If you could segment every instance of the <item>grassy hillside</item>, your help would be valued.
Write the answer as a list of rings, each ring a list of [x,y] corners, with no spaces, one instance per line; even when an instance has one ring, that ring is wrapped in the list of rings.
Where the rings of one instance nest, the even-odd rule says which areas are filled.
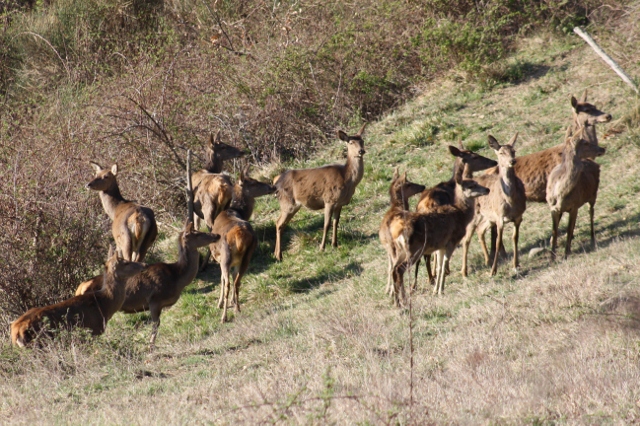
[[[278,206],[275,198],[262,199],[253,217],[260,244],[241,290],[244,312],[221,327],[216,302],[219,289],[219,269],[212,267],[187,289],[178,303],[163,314],[156,350],[149,351],[146,342],[151,329],[146,315],[115,315],[103,337],[83,343],[71,335],[41,350],[13,350],[5,330],[0,348],[0,418],[3,423],[327,423],[581,423],[633,423],[640,418],[638,381],[640,377],[640,291],[638,287],[640,159],[639,103],[605,65],[576,39],[540,36],[523,41],[509,63],[521,76],[520,83],[498,85],[490,89],[443,79],[425,87],[417,98],[370,125],[366,133],[365,176],[350,206],[344,208],[339,235],[341,246],[318,254],[322,215],[302,210],[285,233],[284,262],[275,264],[272,254]],[[570,120],[570,94],[578,95],[588,88],[591,102],[615,117],[613,123],[599,127],[599,136],[608,153],[598,160],[603,168],[596,214],[597,250],[590,250],[586,208],[579,214],[573,257],[550,265],[547,253],[528,258],[531,248],[548,246],[550,219],[546,205],[529,205],[521,230],[522,267],[515,273],[504,263],[495,278],[489,278],[476,241],[472,242],[470,278],[460,277],[460,254],[455,252],[444,297],[433,297],[422,275],[420,291],[412,297],[412,311],[395,309],[383,292],[386,281],[386,259],[376,233],[388,203],[387,191],[393,167],[408,171],[410,180],[430,185],[449,178],[452,162],[445,145],[459,140],[490,157],[485,138],[489,132],[502,142],[519,130],[519,156],[559,143]],[[256,173],[271,178],[283,167],[320,165],[343,158],[344,145],[333,140],[313,160],[266,167]],[[159,257],[175,258],[175,232],[165,229],[167,238],[158,244]],[[625,63],[631,75],[639,75],[640,62]],[[608,47],[622,46],[613,37],[601,41]]]

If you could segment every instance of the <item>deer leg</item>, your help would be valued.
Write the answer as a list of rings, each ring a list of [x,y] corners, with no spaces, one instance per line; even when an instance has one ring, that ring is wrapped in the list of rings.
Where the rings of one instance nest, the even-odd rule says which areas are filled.
[[[221,323],[223,323],[227,322],[228,297],[228,295],[230,288],[230,282],[229,278],[228,271],[226,271],[223,288],[222,290],[223,292],[223,305],[222,307],[223,311],[221,319]]]
[[[439,294],[443,294],[444,290],[445,270],[445,266],[444,266],[446,258],[445,249],[439,249],[436,254],[437,265],[436,270],[436,285],[434,288],[433,293],[434,295]]]
[[[418,275],[420,262],[420,257],[418,257],[415,263],[414,280],[414,281],[411,288],[412,291],[415,291],[417,288]]]
[[[431,254],[425,254],[424,257],[428,276],[428,280],[430,285],[435,285],[435,276],[434,276],[432,267],[431,263],[432,259],[431,258]]]
[[[152,245],[155,240],[156,240],[158,231],[155,222],[152,222],[149,231],[145,235],[141,243],[139,253],[139,263],[145,260],[146,254],[148,250]]]
[[[389,253],[387,257],[388,259],[388,274],[387,285],[385,289],[385,294],[392,296],[393,294],[392,275],[393,277],[393,264],[392,259],[390,254]]]
[[[324,215],[323,237],[320,246],[320,250],[324,251],[326,242],[326,238],[333,214],[334,210],[334,204],[325,204]]]
[[[489,259],[493,259],[495,257],[496,245],[496,240],[497,236],[496,227],[493,223],[491,226],[490,224],[490,250],[487,256],[485,256],[486,264],[488,267],[489,263]],[[486,249],[486,244],[485,247]]]
[[[236,276],[234,282],[234,288],[235,310],[236,313],[240,313],[240,309],[239,292],[241,280],[244,275],[248,269],[252,255],[254,250],[257,245],[257,240],[245,253],[242,259],[241,263],[237,269]]]
[[[476,221],[474,219],[467,227],[465,236],[462,242],[463,253],[461,273],[463,277],[467,277],[467,272],[468,252],[469,246],[477,225]]]
[[[218,308],[222,309],[226,303],[225,298],[225,289],[228,285],[231,266],[231,252],[229,247],[225,240],[221,240],[217,242],[218,246],[219,254],[219,261],[221,272],[221,281],[220,296],[218,304]]]
[[[155,341],[157,336],[160,323],[160,319],[161,309],[160,307],[154,304],[155,305],[150,306],[150,311],[152,322],[153,322],[151,335],[150,338],[150,345],[152,348],[155,344]]]
[[[551,249],[551,261],[554,261],[556,257],[557,242],[558,234],[558,229],[560,220],[562,215],[562,211],[551,211],[552,221],[552,226]]]
[[[502,245],[502,240],[504,227],[504,223],[501,218],[496,224],[497,228],[496,249],[492,268],[490,274],[492,276],[496,275],[497,270],[497,266],[500,255],[500,249]]]
[[[486,224],[480,226],[476,230],[481,247],[485,261],[485,265],[488,266],[490,265],[490,261],[495,255],[495,245],[491,250],[491,252],[488,251],[485,241],[485,235],[487,227]],[[492,225],[491,227],[492,231],[493,229]]]
[[[403,277],[406,267],[406,262],[402,262],[402,263],[398,265],[394,265],[393,271],[394,285],[394,306],[399,307],[404,306],[405,296],[403,281]]]
[[[569,211],[569,222],[568,226],[567,231],[566,245],[564,258],[566,259],[571,252],[571,245],[574,233],[575,226],[578,212],[578,208],[574,208]]]
[[[337,238],[337,233],[338,225],[340,218],[341,211],[342,207],[340,206],[336,206],[333,213],[333,217],[332,242],[332,247],[338,247]]]
[[[595,232],[594,227],[594,211],[595,201],[589,203],[590,226],[591,248],[596,248]]]
[[[300,208],[300,206],[287,209],[283,209],[281,204],[281,212],[279,217],[276,223],[276,239],[274,255],[277,260],[281,261],[282,259],[281,241],[282,237],[282,232],[286,226],[297,212]]]
[[[514,252],[513,259],[513,267],[516,272],[519,265],[518,243],[519,237],[519,229],[521,222],[521,217],[520,220],[514,221],[514,230],[512,239],[513,243]]]

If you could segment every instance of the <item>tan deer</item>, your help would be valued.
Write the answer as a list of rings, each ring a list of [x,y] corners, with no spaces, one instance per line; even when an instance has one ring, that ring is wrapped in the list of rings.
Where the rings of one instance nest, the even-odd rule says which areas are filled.
[[[547,179],[552,170],[561,162],[564,142],[550,148],[530,154],[519,157],[515,168],[516,175],[521,179],[525,187],[527,202],[546,202]],[[596,124],[611,122],[612,116],[598,109],[593,105],[587,102],[587,91],[585,90],[580,100],[572,96],[571,101],[573,119],[572,128],[574,132],[584,127],[585,139],[593,144],[598,145],[596,130]],[[495,248],[495,227],[492,226],[491,257]],[[486,173],[498,174],[498,169],[494,168]]]
[[[183,230],[178,236],[178,261],[173,263],[156,263],[148,266],[139,273],[126,280],[126,296],[121,306],[120,310],[126,313],[150,312],[153,325],[150,341],[151,346],[155,343],[160,323],[160,316],[163,309],[171,306],[177,302],[184,288],[193,281],[198,271],[199,256],[198,248],[207,246],[219,240],[221,235],[199,232],[195,230],[191,221],[187,221]],[[79,285],[76,294],[90,295],[103,285],[103,276],[101,275]]]
[[[518,268],[518,249],[519,229],[526,206],[525,187],[515,172],[516,160],[514,145],[517,139],[517,132],[506,145],[500,145],[494,137],[489,135],[488,139],[490,147],[494,150],[498,158],[499,175],[486,174],[475,178],[478,183],[490,189],[490,195],[477,200],[475,216],[469,224],[463,243],[462,275],[467,277],[467,257],[469,245],[474,232],[478,229],[478,234],[485,258],[485,262],[489,265],[489,257],[483,235],[490,225],[497,225],[497,250],[494,256],[491,272],[492,276],[496,274],[500,248],[502,244],[502,237],[505,223],[514,222],[513,240],[514,248],[513,267]]]
[[[598,146],[587,140],[586,130],[580,129],[574,136],[568,128],[561,163],[553,169],[548,178],[546,193],[547,201],[551,209],[552,221],[552,233],[551,256],[555,259],[557,240],[558,228],[561,217],[564,212],[569,212],[569,224],[567,230],[567,238],[565,252],[565,258],[570,254],[573,235],[578,211],[580,207],[586,203],[590,204],[591,244],[595,246],[594,222],[594,207],[597,197],[599,182],[599,165],[593,161],[584,159],[594,158],[604,154],[606,149]]]
[[[456,183],[453,205],[435,206],[425,213],[398,211],[391,220],[390,229],[396,257],[393,265],[394,297],[394,303],[398,306],[404,303],[405,295],[403,277],[406,270],[426,253],[430,254],[436,252],[438,263],[436,270],[437,280],[433,294],[443,294],[445,281],[445,267],[459,242],[464,237],[467,224],[471,221],[474,215],[475,198],[489,194],[489,189],[480,185],[475,181],[459,179]]]
[[[94,179],[87,184],[88,188],[98,191],[104,210],[112,221],[112,232],[119,255],[126,260],[135,261],[143,261],[147,252],[157,237],[157,227],[153,210],[139,205],[134,202],[125,200],[121,195],[116,178],[118,167],[115,163],[110,169],[103,169],[98,163],[90,162],[96,173]]]
[[[90,329],[93,335],[99,335],[103,333],[107,323],[110,319],[121,307],[125,298],[125,283],[126,279],[141,271],[145,265],[140,263],[121,260],[112,248],[105,266],[104,278],[101,282],[101,288],[97,291],[74,297],[56,304],[40,308],[33,308],[11,323],[11,334],[12,344],[23,347],[38,336],[42,334],[51,335],[58,329],[85,328]]]
[[[253,229],[248,221],[252,214],[255,202],[255,198],[274,193],[276,188],[269,184],[260,182],[248,177],[248,166],[241,173],[239,178],[234,186],[234,190],[231,205],[216,218],[212,231],[221,235],[220,241],[210,245],[212,256],[221,266],[221,279],[220,298],[217,306],[223,310],[221,320],[224,324],[227,320],[228,298],[232,281],[233,281],[232,302],[235,306],[235,312],[240,313],[239,290],[242,278],[247,270],[258,240]]]
[[[214,138],[211,134],[206,151],[207,161],[203,170],[193,173],[192,177],[194,200],[194,210],[195,214],[194,219],[196,225],[196,229],[199,229],[199,221],[201,217],[203,219],[210,230],[218,214],[228,206],[231,200],[233,185],[228,175],[221,173],[224,161],[243,157],[246,153],[234,147],[220,141],[220,130]]]
[[[420,193],[426,189],[424,185],[416,184],[407,180],[407,172],[400,176],[397,168],[395,168],[391,184],[389,189],[390,201],[390,206],[381,223],[379,231],[379,237],[382,245],[387,252],[388,262],[388,278],[385,293],[393,295],[394,286],[392,284],[392,270],[396,255],[390,230],[390,226],[393,219],[398,211],[405,211],[409,210],[409,198]]]
[[[337,248],[337,230],[342,207],[349,204],[357,186],[363,177],[364,169],[363,157],[365,153],[362,135],[366,126],[366,122],[357,134],[350,136],[341,130],[337,132],[338,138],[347,143],[347,160],[345,164],[329,165],[317,168],[285,171],[274,179],[281,212],[276,224],[276,235],[275,256],[277,260],[282,260],[281,239],[283,229],[303,205],[312,210],[324,209],[324,218],[323,237],[319,249],[324,250],[328,230],[333,216],[332,246]]]
[[[437,206],[448,205],[452,205],[454,201],[455,187],[455,182],[464,179],[471,179],[474,172],[485,170],[497,165],[496,161],[485,157],[464,148],[460,141],[459,148],[449,145],[449,151],[455,158],[452,177],[449,181],[442,182],[437,185],[422,192],[420,200],[416,208],[416,212],[425,213]],[[431,269],[430,253],[424,255],[426,265],[429,283],[435,282]],[[415,270],[415,276],[414,287],[417,283],[417,279],[419,268],[420,260],[418,259]],[[446,267],[448,274],[448,263]]]

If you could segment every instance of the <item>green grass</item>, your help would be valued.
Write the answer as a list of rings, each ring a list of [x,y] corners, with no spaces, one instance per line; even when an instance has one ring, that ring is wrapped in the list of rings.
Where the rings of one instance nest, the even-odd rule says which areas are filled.
[[[476,240],[471,245],[469,279],[460,277],[460,253],[454,252],[444,297],[432,297],[422,269],[418,293],[412,298],[412,311],[394,309],[384,292],[387,263],[377,235],[379,222],[388,205],[387,191],[394,166],[408,171],[410,180],[431,186],[450,177],[452,160],[445,147],[461,140],[467,146],[493,158],[485,142],[488,132],[504,142],[519,130],[518,155],[558,144],[570,119],[569,94],[579,95],[586,86],[599,107],[619,118],[628,112],[628,93],[599,62],[590,62],[590,73],[580,73],[586,51],[566,41],[530,40],[510,62],[515,83],[499,83],[487,88],[442,81],[424,88],[423,94],[366,129],[365,176],[350,205],[343,208],[339,232],[340,247],[319,252],[323,215],[301,209],[283,235],[284,261],[273,260],[274,224],[279,211],[276,199],[268,196],[258,202],[253,222],[260,242],[240,291],[243,313],[230,313],[231,323],[221,325],[217,304],[220,276],[215,264],[188,286],[176,305],[164,311],[156,348],[151,352],[146,345],[151,328],[148,315],[115,315],[104,336],[81,343],[74,335],[41,349],[18,350],[0,345],[0,420],[4,423],[310,423],[532,423],[631,423],[640,416],[638,401],[640,314],[638,279],[640,202],[639,133],[637,128],[600,141],[606,146],[596,213],[597,250],[590,249],[586,208],[580,212],[571,258],[551,265],[545,252],[529,259],[529,250],[549,245],[550,219],[546,205],[528,205],[521,231],[521,266],[515,274],[507,262],[500,265],[497,276],[490,279]],[[343,160],[344,145],[336,141],[322,154],[307,163],[295,162],[277,167],[309,167]],[[413,406],[409,402],[409,319],[413,319]],[[175,259],[175,240],[158,244],[160,258]],[[273,166],[260,172],[272,178],[278,171]],[[510,226],[505,243],[511,254]],[[617,123],[600,127],[599,136]]]

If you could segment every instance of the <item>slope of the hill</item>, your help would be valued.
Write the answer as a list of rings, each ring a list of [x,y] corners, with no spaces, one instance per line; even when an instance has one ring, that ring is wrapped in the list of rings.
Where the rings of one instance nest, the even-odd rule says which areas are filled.
[[[219,270],[214,266],[186,290],[178,304],[164,313],[156,348],[150,352],[146,343],[150,330],[145,315],[115,316],[103,337],[82,345],[73,335],[39,351],[16,351],[3,342],[0,348],[0,418],[3,423],[87,423],[110,424],[172,423],[512,423],[632,423],[640,418],[639,364],[640,322],[639,255],[640,132],[636,128],[638,102],[590,50],[541,37],[526,41],[512,63],[526,76],[521,83],[486,90],[442,81],[425,88],[419,97],[368,128],[366,135],[365,176],[350,205],[343,209],[339,232],[340,248],[318,253],[323,215],[302,210],[293,220],[284,237],[284,261],[276,264],[272,257],[277,203],[272,197],[260,202],[253,219],[261,242],[241,289],[244,312],[222,327],[216,305],[219,288]],[[393,166],[408,171],[410,179],[430,186],[449,177],[452,160],[445,147],[458,139],[493,158],[485,140],[489,132],[503,142],[519,130],[518,155],[558,144],[571,117],[569,95],[579,95],[588,88],[590,101],[615,118],[597,131],[608,153],[598,160],[603,170],[596,213],[597,250],[590,249],[586,209],[580,212],[572,256],[566,261],[550,264],[546,253],[531,257],[526,255],[532,248],[548,246],[550,222],[547,206],[529,204],[521,229],[522,266],[515,274],[503,263],[496,277],[489,278],[476,241],[472,244],[470,278],[459,276],[460,254],[455,252],[444,297],[433,297],[421,277],[420,291],[412,297],[412,311],[395,309],[383,292],[386,281],[386,259],[376,232],[388,202],[387,192]],[[306,166],[323,164],[343,157],[344,146],[337,140]],[[262,175],[272,177],[278,170],[264,169]],[[174,240],[163,243],[171,254]]]

